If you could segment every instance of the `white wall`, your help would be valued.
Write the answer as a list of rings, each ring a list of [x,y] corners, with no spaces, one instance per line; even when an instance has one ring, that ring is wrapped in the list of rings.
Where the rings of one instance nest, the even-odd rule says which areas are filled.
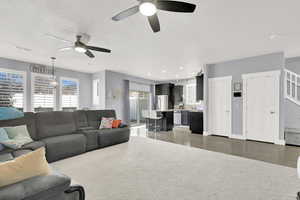
[[[129,98],[129,94],[130,82],[139,83],[150,86],[156,83],[154,81],[137,77],[125,74],[107,70],[99,72],[93,75],[93,79],[99,78],[101,82],[101,89],[105,92],[101,93],[102,95],[100,101],[101,101],[102,109],[112,109],[116,110],[117,117],[127,123],[129,122],[130,117]],[[152,89],[154,87],[149,87]]]

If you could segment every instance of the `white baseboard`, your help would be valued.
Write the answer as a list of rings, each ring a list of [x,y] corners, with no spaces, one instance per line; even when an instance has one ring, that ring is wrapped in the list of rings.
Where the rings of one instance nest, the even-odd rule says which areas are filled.
[[[245,136],[243,135],[231,134],[230,138],[244,140],[246,140]]]
[[[277,139],[277,141],[276,139],[274,143],[278,145],[286,145],[285,140],[283,140]]]
[[[207,136],[212,135],[208,133],[210,132],[204,131],[203,132],[203,136]]]

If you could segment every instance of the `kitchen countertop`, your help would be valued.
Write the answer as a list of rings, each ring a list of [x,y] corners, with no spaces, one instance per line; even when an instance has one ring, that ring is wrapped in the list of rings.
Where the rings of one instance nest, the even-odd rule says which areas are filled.
[[[176,112],[181,111],[196,112],[203,112],[203,110],[198,110],[184,109],[171,109],[167,110],[154,110],[157,112]]]

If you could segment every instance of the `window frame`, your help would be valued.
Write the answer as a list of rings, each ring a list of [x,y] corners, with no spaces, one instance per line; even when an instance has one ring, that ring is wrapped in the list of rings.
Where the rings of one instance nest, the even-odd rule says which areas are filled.
[[[34,112],[35,112],[34,101],[34,93],[35,85],[34,87],[35,77],[38,76],[42,76],[47,77],[49,78],[53,76],[48,74],[43,74],[31,72],[31,111]],[[57,109],[57,99],[56,101],[57,95],[57,91],[58,90],[54,89],[54,95],[53,99],[54,99],[53,105],[54,103],[53,111],[56,111]]]
[[[67,80],[76,82],[77,84],[77,94],[78,92],[77,98],[78,104],[76,108],[79,109],[80,105],[80,80],[75,78],[65,77],[60,77],[59,82],[59,95],[60,93],[59,98],[59,110],[63,110],[62,100],[63,94],[62,95],[63,80]]]
[[[193,105],[197,104],[196,95],[196,83],[189,83],[191,84],[186,84],[185,87],[186,87],[185,102],[186,105]],[[189,102],[188,87],[194,87],[195,89],[194,93],[195,91],[195,98],[192,103],[190,102]]]
[[[28,111],[27,102],[27,94],[28,96],[27,89],[27,72],[25,71],[19,70],[15,70],[4,68],[0,68],[0,72],[15,74],[18,74],[23,76],[23,111],[26,112]]]

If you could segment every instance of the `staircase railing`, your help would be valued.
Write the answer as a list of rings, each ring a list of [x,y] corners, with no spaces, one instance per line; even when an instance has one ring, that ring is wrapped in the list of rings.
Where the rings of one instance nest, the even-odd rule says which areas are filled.
[[[289,70],[285,69],[285,98],[297,104],[298,105],[300,105],[300,75],[296,73]]]

